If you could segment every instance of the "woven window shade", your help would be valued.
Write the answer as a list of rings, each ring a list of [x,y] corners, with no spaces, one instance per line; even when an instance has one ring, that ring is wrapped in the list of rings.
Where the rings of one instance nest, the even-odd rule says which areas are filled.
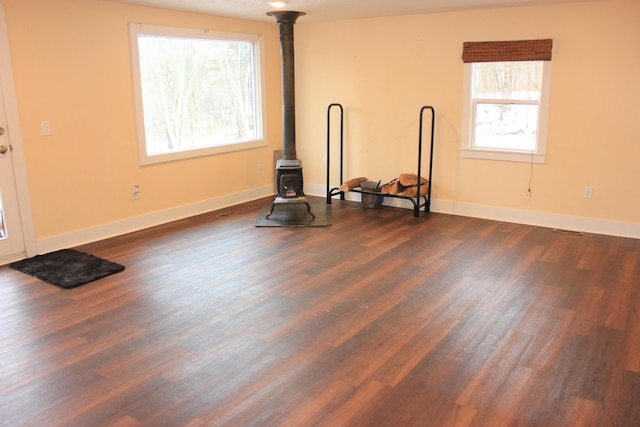
[[[462,59],[464,63],[477,62],[492,62],[515,61],[551,61],[553,39],[542,39],[540,40],[504,41],[480,42],[463,42],[463,48]]]

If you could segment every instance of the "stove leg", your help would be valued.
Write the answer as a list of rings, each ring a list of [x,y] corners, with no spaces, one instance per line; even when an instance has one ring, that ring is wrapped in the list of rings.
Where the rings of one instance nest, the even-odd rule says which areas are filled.
[[[266,216],[266,219],[270,219],[269,218],[272,214],[274,210],[276,204],[275,202],[273,203],[272,204],[271,208],[269,212]]]
[[[308,212],[312,217],[315,220],[316,217],[315,216],[311,211],[311,207],[309,203],[307,202],[305,202],[305,203],[307,207]]]
[[[315,221],[316,217],[315,214],[312,213],[310,204],[306,201],[305,200],[305,204],[307,208],[308,213]],[[269,212],[266,216],[265,218],[267,219],[271,218],[270,217],[273,213],[275,208],[278,203],[277,202],[273,202],[275,203],[272,203],[271,208]]]

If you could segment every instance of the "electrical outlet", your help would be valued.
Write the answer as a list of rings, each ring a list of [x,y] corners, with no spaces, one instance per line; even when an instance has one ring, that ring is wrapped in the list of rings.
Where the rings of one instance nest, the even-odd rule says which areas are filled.
[[[131,200],[133,200],[134,201],[139,199],[140,197],[141,190],[139,185],[135,185],[132,187],[131,194]]]
[[[585,186],[583,192],[583,197],[586,199],[591,199],[593,195],[593,188],[590,186]]]

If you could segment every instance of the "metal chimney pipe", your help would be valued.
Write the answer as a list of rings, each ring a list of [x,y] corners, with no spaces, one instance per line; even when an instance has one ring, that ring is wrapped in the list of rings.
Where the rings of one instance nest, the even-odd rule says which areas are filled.
[[[282,68],[283,117],[283,151],[282,158],[285,160],[297,160],[295,144],[296,143],[295,126],[295,84],[294,61],[294,32],[293,27],[296,20],[299,16],[305,15],[305,12],[289,11],[271,11],[266,14],[274,17],[279,27],[281,48]]]

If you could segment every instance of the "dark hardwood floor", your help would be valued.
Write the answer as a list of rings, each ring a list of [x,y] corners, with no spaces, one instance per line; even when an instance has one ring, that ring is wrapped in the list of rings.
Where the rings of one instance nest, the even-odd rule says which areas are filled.
[[[613,237],[556,233],[549,229],[432,213],[415,218],[405,209],[364,210],[358,203],[335,201],[332,206],[333,226],[312,228],[254,228],[258,209],[272,200],[262,200],[77,248],[125,265],[126,271],[72,290],[61,290],[6,267],[0,268],[0,426],[15,426],[638,426],[640,422],[640,240]]]

